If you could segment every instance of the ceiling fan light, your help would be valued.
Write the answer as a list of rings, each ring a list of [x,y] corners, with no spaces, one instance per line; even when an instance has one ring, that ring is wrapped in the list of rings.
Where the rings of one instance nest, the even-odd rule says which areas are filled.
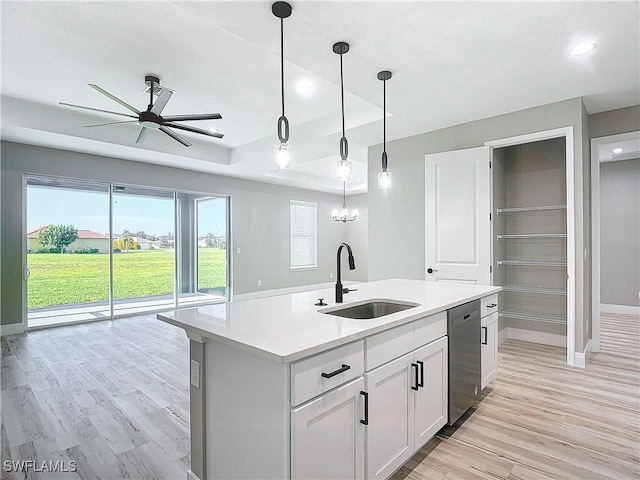
[[[287,169],[291,167],[292,163],[292,158],[293,156],[291,146],[288,144],[283,142],[275,146],[274,157],[274,164],[280,169]]]
[[[337,178],[343,181],[345,181],[349,179],[351,175],[352,169],[352,162],[347,159],[340,159],[337,163]]]
[[[385,190],[389,190],[392,186],[392,177],[391,172],[387,171],[379,171],[377,179],[378,189]]]

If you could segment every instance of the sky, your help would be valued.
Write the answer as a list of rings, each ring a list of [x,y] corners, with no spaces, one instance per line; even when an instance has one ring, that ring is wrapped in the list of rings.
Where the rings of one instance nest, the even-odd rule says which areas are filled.
[[[27,195],[27,228],[52,224],[70,224],[79,229],[85,229],[107,234],[109,229],[108,220],[108,193],[91,192],[32,186],[28,186]],[[113,216],[114,214],[113,230],[117,235],[126,229],[134,233],[140,231],[153,235],[164,235],[174,231],[174,204],[172,199],[125,195],[114,193]],[[215,235],[226,235],[226,203],[224,198],[211,199],[199,202],[198,227],[198,235],[202,236],[209,232]]]

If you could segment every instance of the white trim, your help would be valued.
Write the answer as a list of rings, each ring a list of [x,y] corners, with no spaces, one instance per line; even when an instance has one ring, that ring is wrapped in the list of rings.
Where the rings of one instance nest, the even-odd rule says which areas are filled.
[[[555,129],[488,141],[483,144],[492,149],[507,146],[562,137],[565,137],[567,216],[567,336],[556,336],[563,338],[563,342],[567,349],[567,365],[574,365],[575,358],[575,305],[576,301],[575,282],[575,263],[576,259],[575,244],[575,180],[574,133],[573,125]],[[490,151],[490,158],[493,159],[493,151]],[[534,342],[538,344],[547,342]],[[509,327],[509,331],[514,330]]]
[[[548,333],[510,327],[508,327],[503,330],[507,330],[507,338],[512,339],[534,343],[542,344],[560,347],[566,347],[568,340],[566,336],[562,335]]]
[[[640,306],[614,305],[616,304],[600,304],[599,306],[602,313],[626,314],[631,315],[640,315]]]
[[[187,480],[200,480],[198,476],[191,471],[191,469],[190,468],[187,472]]]
[[[13,323],[15,324],[0,325],[0,335],[3,336],[19,334],[24,333],[25,329],[23,323]]]
[[[591,341],[590,339],[585,347],[585,348],[584,352],[576,352],[575,355],[575,366],[578,367],[585,368],[586,366],[587,361],[590,355],[591,347]]]
[[[234,295],[233,301],[242,301],[268,297],[310,291],[326,289],[335,287],[335,282],[328,283],[325,283],[275,289],[238,294]],[[327,304],[333,302],[333,289],[324,299]],[[343,285],[350,285],[358,282],[350,281],[342,281]]]
[[[502,344],[504,341],[508,339],[508,328],[506,327],[504,328],[498,332],[498,345]]]
[[[637,138],[640,132],[635,132],[593,138],[591,141],[591,213],[592,235],[592,290],[591,294],[592,298],[592,352],[600,352],[600,314],[602,309],[600,294],[601,287],[600,274],[600,258],[601,254],[600,241],[600,227],[601,223],[600,208],[600,170],[599,145],[603,143],[608,143],[618,141],[623,141],[632,138]]]

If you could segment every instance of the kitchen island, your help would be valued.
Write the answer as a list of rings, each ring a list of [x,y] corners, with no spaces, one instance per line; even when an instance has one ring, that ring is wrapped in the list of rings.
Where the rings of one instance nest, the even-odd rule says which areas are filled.
[[[435,283],[413,280],[386,280],[350,285],[354,290],[345,295],[343,304],[335,305],[332,288],[194,308],[159,314],[159,319],[185,329],[190,339],[191,380],[191,479],[244,478],[384,478],[391,474],[446,423],[447,369],[446,310],[482,298],[482,308],[497,308],[497,287]],[[339,316],[335,310],[374,300],[412,306],[404,310],[371,319],[355,319]],[[328,306],[317,306],[318,298],[323,298]],[[394,400],[399,408],[389,409]]]

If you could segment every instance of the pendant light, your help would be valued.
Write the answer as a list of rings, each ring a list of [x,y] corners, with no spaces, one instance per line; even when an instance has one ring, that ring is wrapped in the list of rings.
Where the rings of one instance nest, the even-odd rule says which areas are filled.
[[[340,140],[340,159],[337,164],[337,177],[344,182],[350,178],[352,167],[352,163],[348,158],[348,142],[345,133],[344,97],[343,74],[343,65],[342,56],[349,51],[349,44],[345,42],[338,42],[333,45],[333,52],[340,55],[340,75],[341,97],[342,136]]]
[[[386,148],[386,81],[392,77],[392,72],[384,70],[378,73],[377,78],[383,82],[383,142],[382,165],[382,170],[378,174],[378,189],[386,190],[391,188],[392,182],[391,172],[387,171],[388,163]]]
[[[343,182],[343,207],[339,210],[334,208],[331,213],[333,220],[338,221],[345,223],[349,221],[355,221],[358,215],[358,209],[349,210],[346,205],[346,182]]]
[[[280,21],[281,72],[281,97],[282,113],[278,120],[277,129],[279,144],[275,146],[274,159],[275,165],[280,169],[291,168],[292,156],[291,146],[287,143],[289,138],[289,122],[285,115],[285,103],[284,96],[285,92],[284,83],[284,51],[283,28],[283,20],[291,15],[292,11],[292,6],[288,3],[283,1],[279,1],[272,4],[272,12]]]

